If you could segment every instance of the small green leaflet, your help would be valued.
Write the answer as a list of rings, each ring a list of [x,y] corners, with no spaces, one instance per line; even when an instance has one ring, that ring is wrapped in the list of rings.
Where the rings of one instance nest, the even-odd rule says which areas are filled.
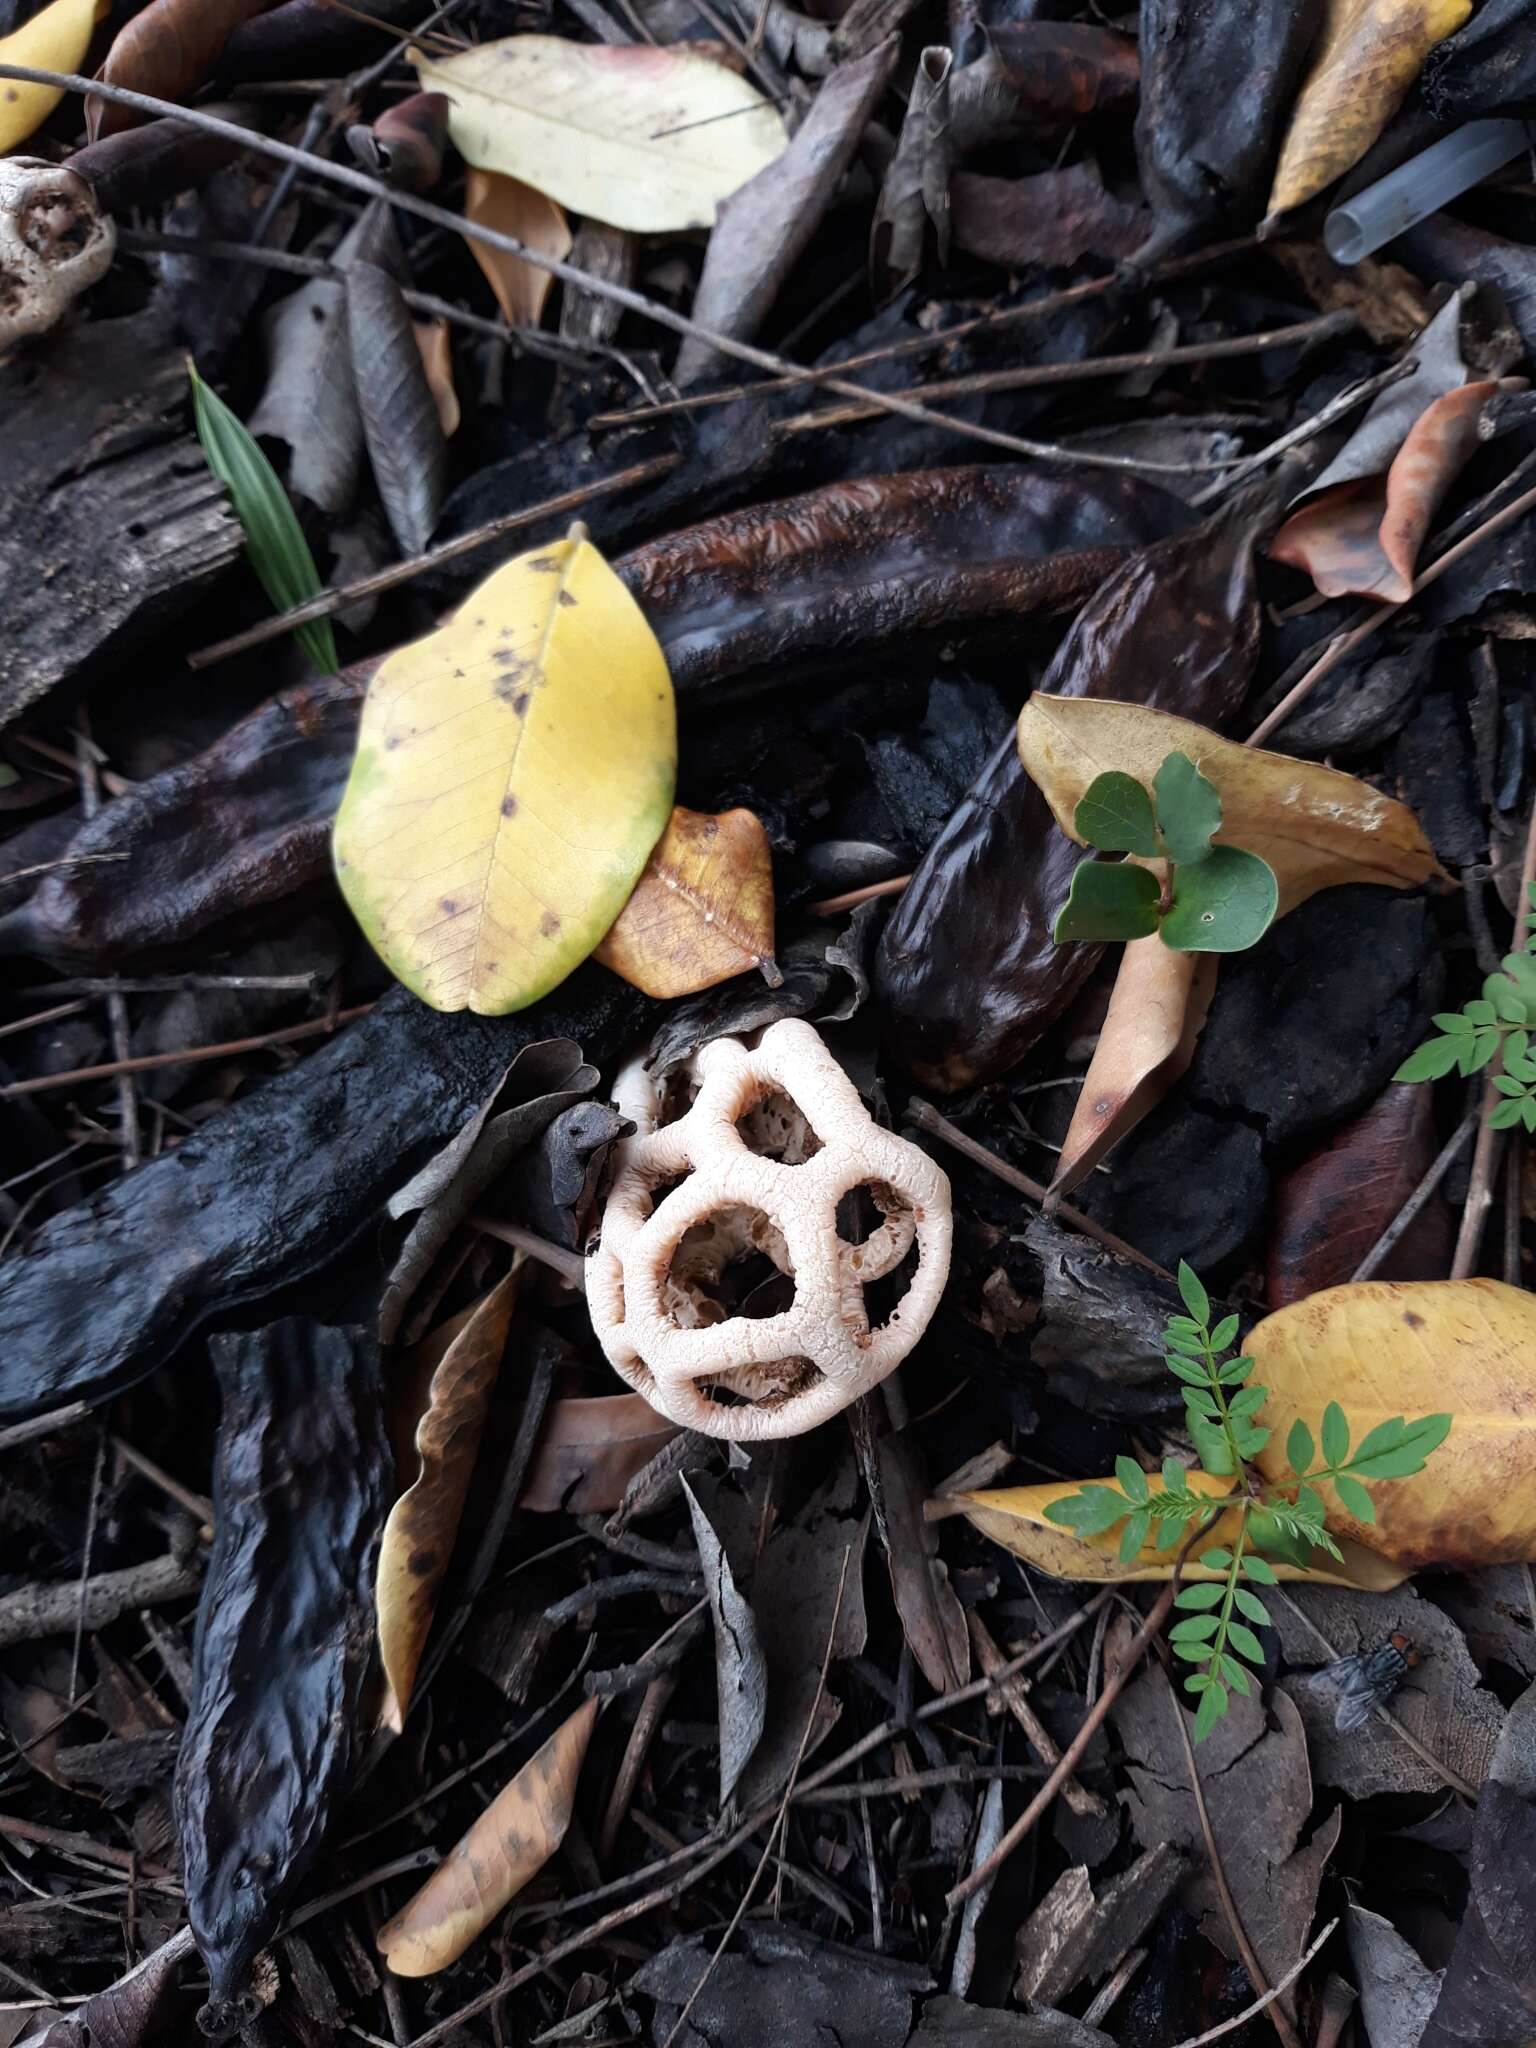
[[[241,420],[202,379],[190,357],[188,361],[197,434],[210,469],[229,491],[232,504],[244,530],[248,557],[261,585],[276,608],[284,612],[318,594],[324,588],[293,507],[275,471]],[[330,620],[322,618],[293,629],[314,667],[324,673],[335,673],[339,667]]]
[[[1107,852],[1130,853],[1153,858],[1161,852],[1157,838],[1152,802],[1145,788],[1134,777],[1119,771],[1109,771],[1096,776],[1073,813],[1076,836],[1085,843]]]
[[[1218,791],[1185,754],[1174,751],[1163,760],[1154,781],[1157,821],[1172,860],[1180,867],[1204,862],[1213,850],[1210,843],[1222,820],[1222,807]]]
[[[1057,918],[1052,937],[1058,943],[1070,940],[1127,940],[1149,936],[1158,929],[1159,881],[1150,871],[1136,866],[1088,860],[1079,864],[1074,873],[1069,896]]]
[[[1173,903],[1161,923],[1162,940],[1174,950],[1221,953],[1243,950],[1255,944],[1274,919],[1278,906],[1278,883],[1274,871],[1261,857],[1234,847],[1215,846],[1198,865],[1176,868]]]

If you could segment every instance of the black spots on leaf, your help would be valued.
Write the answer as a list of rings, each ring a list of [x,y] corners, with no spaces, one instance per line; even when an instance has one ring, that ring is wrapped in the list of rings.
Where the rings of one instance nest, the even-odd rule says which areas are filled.
[[[557,573],[561,565],[556,558],[548,556],[533,557],[527,565],[531,570],[541,573]]]
[[[567,589],[562,588],[557,595],[557,603],[563,608],[575,608],[578,603],[577,598]]]
[[[562,921],[554,911],[546,910],[541,917],[539,925],[540,935],[547,938],[552,937],[559,933],[562,927]]]
[[[461,914],[468,906],[460,903],[454,898],[446,896],[440,899],[439,907],[446,917],[454,917]]]
[[[500,807],[500,813],[505,818],[513,818],[519,809],[517,796],[509,792],[502,800]]]
[[[418,1577],[425,1577],[434,1570],[438,1561],[437,1554],[431,1547],[421,1547],[412,1551],[408,1559],[408,1569],[411,1574]]]

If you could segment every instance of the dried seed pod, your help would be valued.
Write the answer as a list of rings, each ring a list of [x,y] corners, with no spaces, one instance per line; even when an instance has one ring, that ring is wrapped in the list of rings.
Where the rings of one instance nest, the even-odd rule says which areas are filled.
[[[248,2018],[247,1977],[256,1955],[275,1934],[285,1901],[312,1862],[348,1780],[373,1636],[373,1578],[391,1468],[376,1351],[365,1334],[294,1318],[255,1333],[220,1336],[211,1344],[224,1396],[214,1471],[215,1538],[197,1618],[191,1707],[176,1770],[175,1795],[188,1917],[210,1977],[210,1998],[198,2017],[205,2033],[223,2039]]]

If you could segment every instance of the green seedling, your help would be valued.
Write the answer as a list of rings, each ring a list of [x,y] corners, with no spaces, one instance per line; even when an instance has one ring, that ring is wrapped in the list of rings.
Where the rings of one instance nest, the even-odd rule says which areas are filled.
[[[1460,1012],[1437,1013],[1433,1020],[1439,1032],[1403,1061],[1394,1078],[1403,1083],[1437,1079],[1456,1071],[1467,1077],[1485,1068],[1502,1052],[1501,1069],[1492,1083],[1500,1098],[1489,1113],[1488,1125],[1497,1131],[1519,1127],[1536,1134],[1536,1057],[1530,1049],[1532,1031],[1536,1029],[1536,934],[1531,935],[1520,950],[1504,957],[1500,971],[1486,978],[1482,996],[1466,1004]],[[1529,902],[1536,909],[1536,886],[1528,884]]]

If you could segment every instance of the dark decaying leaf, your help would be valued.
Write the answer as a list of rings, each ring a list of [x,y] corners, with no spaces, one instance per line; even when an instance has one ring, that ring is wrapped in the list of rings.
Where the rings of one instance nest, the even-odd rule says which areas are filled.
[[[651,1006],[629,988],[592,967],[581,971],[544,1002],[508,1019],[445,1018],[398,990],[287,1075],[251,1092],[173,1150],[127,1175],[105,1193],[50,1220],[36,1232],[28,1255],[0,1266],[0,1415],[11,1420],[83,1397],[101,1398],[147,1372],[220,1305],[269,1293],[326,1263],[375,1222],[407,1168],[462,1127],[523,1043],[578,1032],[593,1061],[609,1062],[640,1030]]]
[[[350,1772],[373,1636],[371,1584],[391,1474],[376,1349],[365,1334],[295,1318],[260,1331],[213,1340],[223,1402],[214,1468],[215,1538],[196,1623],[192,1701],[177,1767],[175,1793],[188,1917],[211,1980],[204,2030],[221,2037],[245,2022],[249,1966],[276,1931],[283,1907],[318,1852]]]
[[[153,0],[128,20],[114,38],[99,75],[108,84],[169,100],[187,100],[214,67],[231,34],[267,7],[270,0]],[[131,109],[91,96],[87,101],[87,123],[91,142],[133,125],[144,118]]]
[[[567,1038],[527,1043],[461,1130],[389,1198],[388,1213],[396,1219],[413,1214],[416,1219],[392,1266],[380,1308],[380,1341],[391,1344],[398,1337],[414,1295],[481,1193],[545,1130],[554,1116],[593,1090],[599,1071],[585,1062],[580,1046]]]
[[[988,40],[1006,76],[1017,87],[1036,132],[1062,132],[1096,116],[1127,116],[1134,110],[1139,92],[1140,61],[1136,39],[1093,22],[1027,19],[991,25]]]
[[[1434,663],[1438,635],[1418,629],[1376,650],[1376,642],[1369,643],[1363,659],[1341,665],[1277,731],[1276,743],[1286,752],[1311,758],[1331,757],[1344,760],[1394,737],[1411,718]]]
[[[1272,1309],[1347,1281],[1415,1188],[1439,1149],[1432,1090],[1394,1083],[1363,1113],[1277,1182],[1267,1255],[1267,1299]],[[1448,1261],[1448,1217],[1438,1198],[1428,1205],[1375,1275],[1386,1280],[1442,1278]]]
[[[377,264],[357,259],[348,266],[345,285],[350,349],[363,430],[375,480],[391,528],[403,556],[417,555],[426,548],[440,511],[447,473],[447,443],[416,340],[411,317],[395,278]]]
[[[920,2023],[909,2038],[905,2048],[1112,2048],[1111,2037],[1087,2022],[1048,2008],[1027,2014],[999,2008],[972,2004],[948,1995],[931,1998],[923,2008]]]
[[[623,1504],[629,1482],[680,1434],[677,1426],[659,1415],[637,1394],[612,1395],[554,1400],[548,1409],[531,1467],[517,1503],[523,1511],[579,1513],[613,1513]]]
[[[891,36],[856,61],[839,65],[823,83],[786,151],[719,205],[691,315],[699,326],[740,339],[752,339],[836,195],[869,118],[885,89],[900,46]],[[673,375],[684,386],[710,372],[722,360],[708,344],[691,335],[684,338]]]
[[[1536,1791],[1536,1687],[1525,1691],[1512,1707],[1480,1794],[1472,1845],[1470,1897],[1435,2007],[1418,2048],[1491,2048],[1527,2042],[1536,2032]]]
[[[950,178],[954,144],[950,108],[950,82],[954,54],[942,45],[920,52],[896,149],[886,174],[875,213],[871,239],[871,275],[881,296],[889,296],[909,283],[921,268],[926,244],[932,237],[940,266],[947,264],[950,235]]]
[[[792,1928],[748,1919],[731,1949],[709,1967],[717,1938],[703,1933],[675,1940],[630,1977],[628,1989],[656,2003],[650,2039],[657,2045],[672,2038],[675,2048],[782,2048],[789,2042],[836,2042],[839,2048],[903,2048],[911,2032],[914,1997],[931,1988],[932,1980],[923,1969],[894,1959],[823,1942]],[[686,2020],[681,2011],[693,2000]]]
[[[863,660],[920,634],[1007,644],[1022,617],[1072,607],[1124,558],[1124,551],[1186,520],[1178,503],[1141,480],[1098,473],[1056,478],[1022,466],[930,470],[840,484],[703,523],[636,550],[616,565],[660,636],[679,693],[704,697],[726,679],[806,661],[833,663],[855,647]],[[144,781],[81,829],[68,851],[97,860],[55,869],[24,908],[0,920],[0,948],[78,964],[114,962],[188,941],[244,909],[278,900],[330,871],[329,830],[354,754],[358,706],[376,659],[323,684],[271,698],[193,760]],[[362,438],[344,333],[338,333],[342,286],[327,284],[323,296],[298,307],[309,287],[285,300],[279,315],[316,330],[311,377],[298,338],[251,425],[285,439],[313,428],[315,470],[293,471],[294,488],[327,489],[342,478],[327,452],[341,449],[324,422],[334,372],[358,429],[345,489],[350,492]]]
[[[1184,1852],[1174,1843],[1159,1843],[1148,1849],[1125,1870],[1102,1885],[1097,1894],[1087,1868],[1079,1864],[1065,1871],[1019,1930],[1014,1946],[1019,1965],[1014,1995],[1031,2009],[1059,2004],[1081,1984],[1094,1985],[1115,1969],[1163,1912],[1188,1867]]]
[[[506,1179],[504,1196],[493,1199],[488,1207],[515,1218],[538,1235],[571,1251],[579,1250],[589,1232],[596,1197],[613,1143],[634,1127],[607,1103],[585,1100],[560,1111],[537,1140],[514,1163]]]
[[[1138,260],[1147,263],[1197,234],[1246,227],[1261,213],[1281,140],[1281,124],[1290,112],[1311,45],[1323,15],[1322,0],[1260,0],[1239,9],[1221,0],[1143,0],[1140,19],[1141,97],[1136,126],[1137,155],[1143,189],[1154,210],[1154,232]]]
[[[1417,2048],[1438,1996],[1443,1973],[1429,1970],[1407,1940],[1386,1919],[1352,1902],[1347,1908],[1345,1920],[1351,1965],[1359,1990],[1361,2013],[1371,2042],[1382,2041]]]
[[[384,110],[369,126],[355,125],[347,130],[347,142],[361,162],[389,185],[418,194],[429,190],[438,182],[448,139],[449,97],[439,92],[415,93]]]
[[[370,0],[367,9],[349,13],[325,0],[285,0],[235,29],[224,49],[221,70],[234,79],[255,80],[337,75],[352,58],[364,59],[376,56],[379,44],[376,22],[414,27],[421,19],[419,0]]]
[[[927,1084],[947,1091],[996,1076],[1018,1061],[1091,973],[1101,949],[1092,945],[1057,946],[1050,934],[1082,852],[1055,824],[1045,799],[1024,769],[1010,735],[928,852],[885,927],[877,954],[876,979],[885,1041],[893,1059]],[[1145,549],[1107,580],[1079,614],[1040,686],[1055,695],[1106,697],[1147,704],[1220,728],[1244,700],[1257,651],[1260,617],[1254,582],[1254,550],[1274,521],[1279,490],[1272,484],[1238,495],[1202,525]]]
[[[1204,1795],[1239,1917],[1271,1983],[1284,1976],[1305,1950],[1323,1873],[1338,1839],[1343,1814],[1337,1810],[1312,1827],[1313,1789],[1301,1720],[1288,1696],[1276,1694],[1270,1715],[1258,1697],[1233,1697],[1229,1711],[1197,1753]],[[1227,1956],[1237,1956],[1205,1859],[1201,1827],[1175,1716],[1185,1712],[1164,1673],[1156,1668],[1127,1687],[1111,1713],[1130,1772],[1129,1812],[1138,1841],[1147,1849],[1171,1842],[1189,1851],[1194,1865],[1185,1895],[1208,1938]]]
[[[763,1734],[768,1712],[768,1673],[752,1609],[739,1590],[720,1539],[686,1477],[680,1482],[692,1523],[714,1627],[719,1723],[720,1805],[727,1803]]]
[[[53,2020],[42,2032],[30,2037],[31,2048],[139,2048],[145,2042],[163,2037],[181,1999],[176,1982],[193,1949],[192,1931],[184,1926],[106,1989],[94,1994],[67,2015]]]
[[[68,167],[89,181],[103,210],[117,216],[171,202],[178,194],[197,188],[240,154],[240,144],[197,128],[189,122],[163,117],[89,143],[65,160]],[[226,120],[252,123],[252,107],[247,101],[208,105],[203,110]]]
[[[1092,163],[1084,162],[1014,180],[959,171],[951,179],[952,228],[956,245],[969,254],[1003,266],[1076,265],[1085,255],[1112,262],[1129,256],[1147,237],[1148,217],[1144,209],[1110,195]]]
[[[1431,51],[1423,72],[1425,102],[1436,120],[1449,126],[1494,115],[1528,117],[1536,115],[1536,13],[1531,0],[1486,0],[1465,26]]]
[[[893,1594],[907,1646],[936,1694],[964,1685],[970,1673],[970,1639],[963,1610],[940,1552],[940,1526],[923,1520],[923,1504],[928,1492],[928,1475],[923,1455],[914,1433],[905,1431],[879,1438],[877,1450],[883,1524],[876,1520],[886,1544]]]

